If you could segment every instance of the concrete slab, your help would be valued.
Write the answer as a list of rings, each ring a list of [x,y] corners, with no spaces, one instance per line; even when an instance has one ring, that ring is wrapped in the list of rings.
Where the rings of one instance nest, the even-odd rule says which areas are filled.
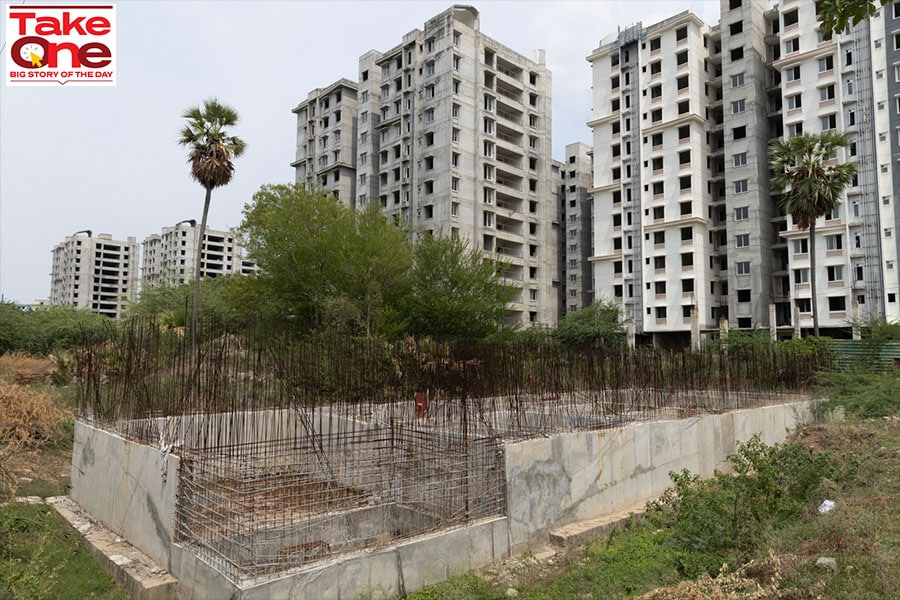
[[[641,518],[644,513],[644,504],[634,506],[631,511],[618,511],[606,515],[569,524],[551,531],[549,540],[555,545],[566,548],[582,545],[602,537],[608,537],[615,529],[623,527],[631,517]]]
[[[157,564],[148,556],[93,519],[68,497],[47,498],[46,503],[50,506],[74,528],[81,534],[87,548],[94,558],[112,574],[118,585],[122,586],[134,600],[176,600],[177,581],[168,571]]]

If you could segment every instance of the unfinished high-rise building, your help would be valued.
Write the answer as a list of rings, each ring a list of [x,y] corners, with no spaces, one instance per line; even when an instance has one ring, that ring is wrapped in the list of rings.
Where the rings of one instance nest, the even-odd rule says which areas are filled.
[[[142,273],[142,284],[145,288],[165,285],[174,286],[193,281],[195,274],[199,228],[194,220],[187,220],[170,227],[164,227],[159,234],[149,235],[143,242]],[[236,274],[248,274],[257,271],[254,263],[245,257],[241,232],[236,228],[230,228],[227,232],[207,228],[204,232],[200,274],[202,278]]]
[[[357,129],[351,140],[342,128],[339,137],[318,129],[312,136],[309,99],[294,110],[298,115],[297,176],[309,179],[311,164],[320,169],[339,161],[342,174],[345,159],[355,171],[355,187],[341,186],[339,195],[355,194],[355,200],[346,203],[360,207],[376,202],[386,216],[407,224],[413,235],[431,234],[459,237],[480,250],[507,263],[506,279],[521,289],[505,313],[507,324],[557,322],[557,225],[551,169],[551,79],[542,50],[529,59],[481,33],[478,12],[473,7],[456,5],[426,22],[423,28],[408,32],[396,46],[386,51],[370,51],[359,58],[359,83],[339,82],[326,89],[343,89],[342,104],[353,86],[357,86]],[[317,184],[332,190],[334,177],[316,170]],[[317,99],[320,121],[323,93],[316,91],[309,96]]]
[[[136,298],[138,278],[138,245],[134,237],[128,237],[126,241],[113,240],[110,234],[99,234],[93,238],[90,231],[86,230],[67,237],[53,248],[50,305],[71,306],[114,318],[122,317],[127,304]]]
[[[900,174],[890,157],[900,143],[892,124],[900,124],[900,68],[889,70],[900,58],[900,43],[892,32],[900,11],[890,4],[870,20],[825,40],[817,25],[816,3],[721,0],[721,24],[711,28],[689,11],[647,27],[639,23],[609,36],[589,55],[594,77],[594,256],[595,294],[620,302],[638,336],[658,342],[683,341],[699,331],[715,331],[721,318],[737,329],[767,328],[781,336],[795,336],[812,329],[810,258],[808,237],[779,206],[779,195],[770,188],[769,143],[786,136],[835,130],[848,133],[851,145],[834,159],[856,163],[859,171],[839,207],[816,223],[818,313],[824,334],[849,336],[855,318],[899,317],[895,193]]]
[[[296,158],[291,164],[295,169],[296,182],[332,191],[347,206],[356,206],[356,171],[355,167],[357,126],[357,84],[346,79],[341,79],[327,87],[312,90],[306,99],[291,111],[297,115],[297,133]]]
[[[560,309],[562,315],[575,312],[593,303],[594,294],[592,269],[590,259],[593,255],[593,199],[590,192],[592,179],[592,159],[590,146],[582,143],[575,143],[566,145],[564,162],[560,163],[561,175],[560,213],[561,232],[559,238],[560,265],[559,269],[562,293]]]

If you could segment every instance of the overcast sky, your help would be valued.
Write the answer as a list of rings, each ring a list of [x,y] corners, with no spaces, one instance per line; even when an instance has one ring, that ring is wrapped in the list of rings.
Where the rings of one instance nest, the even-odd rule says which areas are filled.
[[[201,217],[203,189],[190,179],[184,149],[175,143],[185,108],[212,96],[234,107],[242,118],[234,132],[248,142],[247,153],[237,161],[233,183],[214,191],[208,225],[219,229],[240,224],[242,208],[262,184],[292,182],[296,131],[292,109],[314,88],[323,87],[342,77],[357,79],[358,57],[371,49],[385,51],[400,43],[402,36],[450,6],[451,2],[415,1],[145,1],[117,1],[117,87],[7,87],[0,82],[0,296],[24,303],[49,296],[52,247],[74,232],[86,229],[124,239],[131,235],[139,240],[181,220]],[[553,158],[562,159],[566,143],[590,141],[590,68],[584,57],[608,34],[641,20],[646,26],[690,8],[711,25],[719,19],[719,0],[603,1],[492,1],[471,2],[480,12],[481,32],[519,52],[545,49],[553,80]],[[8,69],[8,47],[3,51],[2,68]]]

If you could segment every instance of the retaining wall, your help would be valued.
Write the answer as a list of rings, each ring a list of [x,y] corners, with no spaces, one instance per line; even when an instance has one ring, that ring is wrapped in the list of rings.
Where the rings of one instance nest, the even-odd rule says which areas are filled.
[[[639,423],[615,429],[588,432],[568,433],[506,445],[505,450],[506,476],[510,545],[513,554],[549,536],[550,530],[569,523],[629,508],[658,496],[671,485],[669,472],[687,469],[704,477],[711,477],[715,469],[724,467],[726,457],[736,451],[736,441],[744,442],[757,433],[766,444],[784,441],[787,433],[799,424],[812,421],[815,402],[808,400],[718,414],[709,414],[677,420]]]
[[[71,477],[71,498],[92,516],[137,547],[159,564],[168,568],[170,551],[175,532],[175,494],[178,478],[179,458],[174,455],[163,455],[159,449],[129,441],[115,434],[94,427],[78,420],[75,425]]]

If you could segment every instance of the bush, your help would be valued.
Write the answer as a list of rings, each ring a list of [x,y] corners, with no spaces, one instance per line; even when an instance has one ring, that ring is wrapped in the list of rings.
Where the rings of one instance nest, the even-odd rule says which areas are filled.
[[[825,410],[832,410],[839,407],[843,408],[847,416],[861,419],[891,416],[900,413],[900,373],[896,369],[892,372],[874,373],[867,369],[856,369],[822,374],[819,379],[819,392],[829,398],[824,406]]]
[[[626,340],[623,318],[618,306],[610,301],[600,300],[576,312],[568,314],[560,321],[557,330],[558,340],[565,346],[576,348],[591,348],[615,351],[624,349]]]
[[[824,479],[835,475],[836,471],[830,455],[816,452],[797,444],[767,446],[755,435],[748,442],[738,445],[738,452],[727,459],[733,475],[717,471],[712,479],[704,480],[684,469],[681,473],[669,473],[674,484],[658,500],[648,504],[648,517],[656,526],[668,528],[667,541],[676,551],[676,565],[681,575],[692,578],[704,573],[715,575],[725,562],[737,567],[750,559],[759,548],[767,533],[800,516],[811,503],[816,490]]]

